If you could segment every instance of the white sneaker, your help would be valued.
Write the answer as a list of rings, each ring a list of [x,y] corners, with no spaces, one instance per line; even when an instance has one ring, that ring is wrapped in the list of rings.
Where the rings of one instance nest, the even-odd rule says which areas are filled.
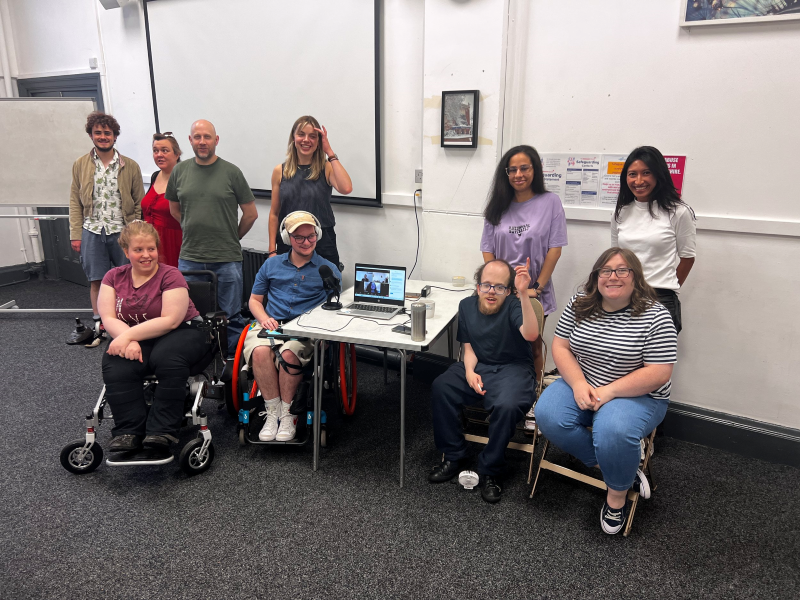
[[[295,438],[296,431],[296,425],[299,418],[295,415],[290,414],[290,404],[281,401],[278,432],[275,438],[276,441],[289,441]]]
[[[260,417],[266,415],[266,421],[259,434],[259,441],[272,441],[276,439],[276,435],[278,431],[278,415],[280,399],[275,399],[273,400],[265,401],[265,411],[258,413]]]
[[[651,496],[651,490],[648,479],[645,475],[641,470],[637,470],[636,478],[634,480],[632,487],[633,490],[639,493],[640,497],[645,500],[649,499]]]

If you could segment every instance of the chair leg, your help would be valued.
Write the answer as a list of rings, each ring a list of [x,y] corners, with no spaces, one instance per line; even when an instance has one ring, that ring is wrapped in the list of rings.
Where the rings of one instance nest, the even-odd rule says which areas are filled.
[[[532,476],[534,460],[537,442],[537,437],[538,429],[535,423],[534,428],[532,446],[527,482],[526,481],[527,485],[530,485]]]
[[[529,498],[532,498],[535,492],[536,486],[542,469],[541,464],[543,460],[544,462],[545,457],[549,444],[549,440],[545,440],[539,465],[536,476]]]
[[[638,503],[640,496],[637,492],[634,496],[623,534],[624,537],[628,537],[631,529],[635,513]]]

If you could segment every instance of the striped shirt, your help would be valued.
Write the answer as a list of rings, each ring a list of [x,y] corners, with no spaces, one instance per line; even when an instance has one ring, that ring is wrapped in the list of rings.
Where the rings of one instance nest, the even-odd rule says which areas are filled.
[[[577,295],[572,297],[562,314],[556,327],[555,336],[568,340],[572,352],[579,364],[586,380],[593,388],[606,385],[648,364],[671,364],[677,362],[677,335],[671,316],[665,307],[658,303],[654,304],[637,317],[632,316],[630,307],[612,312],[603,311],[602,315],[576,322],[572,307]],[[672,380],[647,395],[657,399],[669,399]]]

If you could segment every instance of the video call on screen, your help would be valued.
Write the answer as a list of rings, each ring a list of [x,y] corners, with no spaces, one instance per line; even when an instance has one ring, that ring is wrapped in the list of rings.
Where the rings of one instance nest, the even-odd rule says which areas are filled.
[[[403,273],[399,272],[400,283],[398,286],[397,277],[391,270],[380,270],[376,269],[372,270],[356,270],[355,295],[366,298],[402,300],[403,294]]]

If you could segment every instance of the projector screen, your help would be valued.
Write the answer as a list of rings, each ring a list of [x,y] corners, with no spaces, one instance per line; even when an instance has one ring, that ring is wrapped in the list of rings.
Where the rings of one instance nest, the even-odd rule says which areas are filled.
[[[150,42],[156,118],[160,132],[173,131],[186,155],[192,156],[188,140],[191,123],[200,118],[212,121],[220,138],[216,154],[240,167],[252,189],[270,191],[272,169],[285,160],[292,124],[300,115],[314,115],[327,129],[331,145],[352,178],[353,192],[344,199],[380,201],[379,136],[377,124],[376,51],[378,47],[375,2],[368,0],[304,0],[298,3],[281,0],[160,0],[146,3]]]

